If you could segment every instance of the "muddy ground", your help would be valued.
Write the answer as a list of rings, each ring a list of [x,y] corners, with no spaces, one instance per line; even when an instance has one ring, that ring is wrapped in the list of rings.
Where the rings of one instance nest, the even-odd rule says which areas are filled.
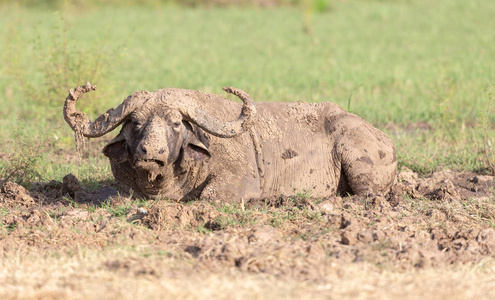
[[[0,298],[80,298],[97,294],[85,291],[84,282],[99,272],[117,278],[116,283],[132,279],[145,281],[139,284],[161,283],[179,278],[180,283],[195,277],[199,287],[202,278],[230,278],[228,282],[239,282],[243,289],[233,287],[229,299],[246,289],[245,278],[261,278],[270,283],[268,290],[282,282],[312,290],[307,293],[282,284],[275,297],[313,297],[332,298],[339,288],[331,281],[352,269],[357,274],[362,266],[379,273],[409,274],[426,270],[449,270],[466,266],[490,265],[492,269],[480,280],[494,278],[495,238],[495,177],[467,172],[440,171],[423,178],[409,170],[403,169],[399,175],[399,181],[387,196],[314,198],[304,193],[292,198],[274,198],[231,205],[202,202],[177,203],[166,201],[138,201],[119,196],[111,183],[102,183],[95,191],[82,186],[74,176],[68,174],[62,182],[35,183],[29,190],[12,182],[4,182],[0,196],[0,256],[4,270],[0,275]],[[54,271],[47,271],[38,277],[27,271],[34,264],[47,269],[40,260],[56,265],[61,273],[56,282],[48,280]],[[80,264],[88,259],[88,252],[95,256],[84,263],[85,275],[66,276],[77,271],[64,271],[68,263],[62,262],[78,255]],[[487,280],[480,298],[493,296],[494,281]],[[357,298],[351,286],[350,293],[337,295]],[[110,292],[107,296],[118,298],[123,295]],[[162,294],[137,294],[147,298]],[[35,257],[28,264],[22,257]],[[195,298],[193,293],[176,295]],[[101,282],[92,282],[89,286],[101,286]],[[223,291],[230,290],[223,280]],[[98,252],[115,254],[98,256]],[[258,296],[264,294],[258,285]],[[242,296],[254,295],[248,292]]]

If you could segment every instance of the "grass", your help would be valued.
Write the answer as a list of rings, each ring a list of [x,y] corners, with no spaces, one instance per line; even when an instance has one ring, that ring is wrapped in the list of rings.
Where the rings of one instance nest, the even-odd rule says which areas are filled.
[[[78,16],[69,7],[59,14],[48,10],[5,7],[1,10],[5,47],[1,56],[5,62],[0,86],[3,90],[2,105],[8,107],[1,133],[8,139],[13,128],[22,120],[27,131],[37,130],[40,123],[47,123],[62,142],[61,149],[71,148],[71,134],[61,119],[56,117],[64,99],[64,90],[86,80],[75,76],[69,80],[57,73],[80,71],[97,84],[105,83],[95,97],[85,101],[90,107],[83,107],[94,116],[112,106],[136,89],[154,90],[166,86],[173,86],[217,92],[225,85],[238,86],[250,92],[255,99],[292,101],[301,100],[318,102],[330,100],[350,109],[387,131],[390,123],[399,126],[398,132],[392,132],[399,149],[399,160],[405,165],[426,172],[440,165],[471,169],[481,169],[479,147],[478,116],[487,102],[486,89],[492,83],[494,54],[487,50],[492,22],[490,8],[476,0],[465,7],[454,1],[443,1],[433,4],[424,1],[391,3],[357,2],[335,4],[331,13],[312,16],[313,28],[311,37],[303,32],[304,16],[295,8],[271,10],[220,8],[204,10],[167,7],[160,9],[145,7],[106,8],[86,11]],[[426,122],[434,129],[425,134],[413,135],[401,129],[414,122]],[[443,15],[430,15],[439,12],[432,5],[444,8]],[[465,144],[478,146],[474,153]],[[461,21],[451,26],[450,17]],[[76,70],[71,69],[73,60],[78,62]],[[55,75],[50,65],[56,65]],[[31,57],[41,58],[32,63]],[[459,150],[467,153],[458,157]],[[410,150],[401,152],[401,146]],[[61,91],[55,91],[58,83]]]
[[[0,42],[5,46],[0,49],[1,70],[0,81],[0,131],[2,152],[10,153],[14,147],[8,143],[16,131],[28,137],[46,127],[53,143],[47,144],[46,153],[58,151],[73,153],[73,134],[60,116],[67,88],[89,81],[100,86],[97,93],[85,97],[79,106],[93,117],[116,105],[135,90],[154,90],[165,87],[180,87],[220,93],[223,86],[232,85],[246,90],[258,101],[332,101],[358,114],[391,135],[397,145],[399,163],[422,173],[428,173],[440,167],[485,171],[489,170],[484,151],[484,140],[493,139],[494,114],[488,114],[488,122],[481,122],[481,115],[487,112],[495,78],[495,53],[489,50],[493,40],[495,4],[484,1],[417,1],[335,1],[328,12],[311,15],[311,35],[304,31],[307,22],[304,12],[295,7],[260,10],[256,8],[214,7],[207,10],[174,6],[111,6],[74,8],[66,5],[55,11],[41,7],[33,8],[5,4],[0,7]],[[73,161],[65,168],[45,157],[42,164],[48,167],[39,174],[45,178],[60,178],[67,172],[82,172]],[[109,172],[106,161],[101,155],[96,155],[95,167],[102,172]],[[415,129],[414,124],[424,124],[429,130]],[[486,139],[482,127],[488,127]],[[81,176],[91,176],[89,171]]]

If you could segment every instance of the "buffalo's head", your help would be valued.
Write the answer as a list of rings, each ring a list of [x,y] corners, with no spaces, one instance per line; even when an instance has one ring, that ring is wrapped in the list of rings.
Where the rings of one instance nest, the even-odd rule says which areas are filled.
[[[166,89],[153,92],[136,92],[124,100],[117,108],[109,110],[92,122],[82,113],[76,110],[75,103],[83,94],[97,88],[88,84],[70,91],[64,106],[64,118],[75,132],[76,138],[76,145],[82,141],[84,137],[90,138],[102,136],[122,124],[121,132],[104,147],[103,152],[111,161],[113,171],[117,181],[134,181],[129,185],[138,187],[142,193],[150,197],[158,195],[178,199],[187,194],[194,184],[194,175],[210,159],[209,140],[205,132],[224,138],[233,137],[242,133],[250,126],[252,118],[256,112],[253,100],[243,91],[228,87],[224,90],[237,96],[244,102],[239,118],[230,122],[223,122],[205,113],[200,104],[205,101],[198,101],[198,97],[205,97],[205,94],[194,91],[175,89]]]

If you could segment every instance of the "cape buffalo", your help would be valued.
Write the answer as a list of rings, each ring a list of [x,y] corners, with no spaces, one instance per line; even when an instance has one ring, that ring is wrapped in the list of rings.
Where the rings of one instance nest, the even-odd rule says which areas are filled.
[[[242,100],[243,104],[228,100],[218,95],[191,90],[170,88],[158,90],[154,92],[138,91],[129,96],[118,107],[109,110],[92,122],[82,113],[76,110],[75,103],[83,94],[97,88],[89,84],[70,90],[64,106],[64,118],[75,132],[77,146],[85,139],[102,136],[122,124],[121,132],[103,148],[103,153],[109,158],[112,171],[121,192],[130,193],[137,197],[155,198],[160,197],[177,200],[204,199],[227,201],[231,202],[275,196],[290,196],[305,191],[315,197],[351,194],[365,195],[386,193],[395,181],[397,162],[394,144],[386,135],[359,117],[344,110],[334,103],[255,103],[248,94],[241,90],[229,87],[223,88],[227,92],[233,94]]]

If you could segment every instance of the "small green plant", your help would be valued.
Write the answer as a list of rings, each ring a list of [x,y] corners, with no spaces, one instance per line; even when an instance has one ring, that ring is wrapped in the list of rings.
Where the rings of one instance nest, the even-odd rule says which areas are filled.
[[[111,214],[115,217],[119,218],[123,218],[126,217],[129,211],[131,204],[132,203],[124,203],[114,204],[107,200],[107,201],[102,202],[101,207]]]
[[[330,0],[301,0],[297,1],[303,12],[304,16],[304,26],[303,24],[304,32],[311,36],[313,30],[313,19],[315,13],[322,13],[329,9]]]
[[[242,205],[226,204],[215,207],[221,214],[220,216],[216,217],[214,223],[218,225],[219,229],[224,229],[230,227],[241,227],[255,224],[258,220],[254,216],[254,211],[250,209],[242,209]]]
[[[323,220],[322,215],[323,214],[319,211],[311,211],[306,209],[302,211],[304,212],[303,213],[306,218],[311,221],[315,221],[320,222]]]
[[[11,145],[11,150],[6,159],[0,162],[0,183],[2,184],[7,181],[12,181],[22,185],[27,185],[35,180],[42,180],[39,170],[41,168],[42,154],[45,149],[48,142],[45,134],[41,134],[40,136],[28,137],[21,135],[19,131],[14,134],[15,138]]]
[[[0,209],[0,217],[1,217],[5,216],[9,214],[9,209],[3,207],[1,208]]]
[[[128,214],[129,208],[127,205],[122,205],[114,207],[113,207],[109,209],[109,212],[113,214],[112,215],[118,218],[122,218],[126,216]]]
[[[489,99],[489,103],[487,109],[486,107],[486,112],[483,116],[482,120],[483,134],[483,147],[485,156],[488,166],[489,170],[492,175],[495,175],[495,154],[494,156],[492,145],[488,131],[490,124],[490,115],[492,111],[495,101],[495,95],[493,90],[488,93]]]
[[[296,189],[292,188],[294,192],[296,192],[296,193],[295,195],[288,198],[289,202],[290,200],[294,205],[298,206],[306,204],[310,201],[311,197],[311,190],[305,189],[300,190],[298,191],[297,192],[296,191]]]
[[[212,232],[212,230],[207,228],[206,226],[205,228],[205,222],[204,222],[200,224],[196,227],[196,231],[202,234],[206,234]]]
[[[71,198],[69,197],[63,197],[63,199],[69,202],[69,204],[71,207],[76,209],[79,208],[79,203],[78,203]]]
[[[279,228],[282,227],[282,223],[283,224],[281,219],[277,217],[275,217],[270,220],[270,225],[275,228]]]
[[[298,200],[302,200],[309,199],[311,196],[311,191],[306,189],[304,189],[298,192],[297,191],[296,198],[294,199]]]

